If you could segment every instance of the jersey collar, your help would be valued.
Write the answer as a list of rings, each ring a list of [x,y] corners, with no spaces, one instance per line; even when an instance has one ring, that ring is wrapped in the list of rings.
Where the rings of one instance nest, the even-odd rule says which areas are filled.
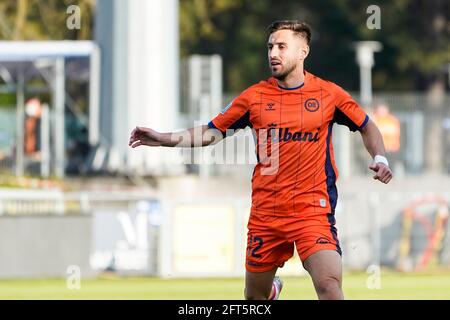
[[[292,88],[286,88],[279,86],[278,82],[276,78],[272,77],[269,78],[268,81],[271,85],[276,86],[278,89],[283,90],[291,91],[292,90],[297,90],[303,88],[308,83],[311,76],[311,74],[305,70],[304,73],[305,77],[304,78],[304,82],[300,86]]]

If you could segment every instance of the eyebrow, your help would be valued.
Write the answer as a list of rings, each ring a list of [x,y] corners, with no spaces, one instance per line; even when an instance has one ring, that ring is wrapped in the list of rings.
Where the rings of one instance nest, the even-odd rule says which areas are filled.
[[[287,45],[287,43],[285,42],[274,42],[276,43],[267,42],[267,45],[281,45],[279,44]]]

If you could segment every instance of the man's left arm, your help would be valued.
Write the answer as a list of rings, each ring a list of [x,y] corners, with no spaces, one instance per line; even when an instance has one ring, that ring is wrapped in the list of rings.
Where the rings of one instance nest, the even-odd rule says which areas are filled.
[[[347,92],[336,84],[331,83],[330,88],[334,95],[334,100],[336,108],[333,120],[337,123],[345,125],[352,131],[360,131],[366,148],[375,161],[368,167],[375,172],[374,179],[378,180],[384,183],[388,183],[392,179],[393,175],[385,155],[385,150],[382,136],[376,125],[368,116],[365,112]]]
[[[370,154],[374,160],[372,164],[368,167],[376,173],[373,178],[382,182],[386,184],[393,178],[393,174],[390,168],[387,160],[385,156],[385,149],[381,133],[374,122],[370,118],[367,123],[360,131],[364,144],[367,150]]]

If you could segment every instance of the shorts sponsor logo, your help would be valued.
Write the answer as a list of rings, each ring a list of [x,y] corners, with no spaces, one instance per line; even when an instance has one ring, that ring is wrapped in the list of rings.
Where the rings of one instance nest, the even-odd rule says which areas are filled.
[[[329,244],[330,242],[327,238],[321,237],[316,240],[316,244]]]

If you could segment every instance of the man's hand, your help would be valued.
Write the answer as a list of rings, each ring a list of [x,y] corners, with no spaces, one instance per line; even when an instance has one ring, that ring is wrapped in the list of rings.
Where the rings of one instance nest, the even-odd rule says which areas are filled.
[[[383,163],[373,163],[368,167],[372,170],[377,173],[372,177],[376,180],[378,180],[386,184],[392,179],[393,175],[391,169]]]
[[[135,148],[142,145],[151,146],[161,146],[162,140],[162,134],[152,129],[143,127],[136,127],[131,133],[129,144],[132,148]]]

